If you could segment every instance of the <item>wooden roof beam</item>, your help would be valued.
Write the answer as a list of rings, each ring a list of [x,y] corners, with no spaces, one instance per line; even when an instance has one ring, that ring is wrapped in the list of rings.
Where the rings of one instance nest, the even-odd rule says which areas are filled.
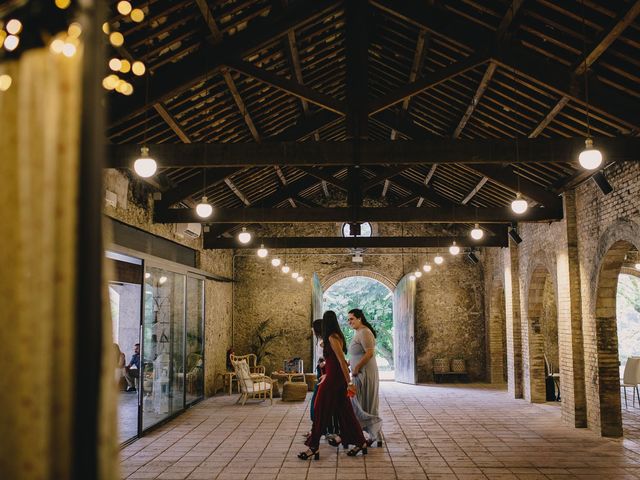
[[[489,83],[495,72],[497,66],[494,62],[490,62],[481,80],[473,97],[464,114],[453,133],[452,138],[459,138],[463,130],[474,111],[487,88]]]
[[[569,102],[569,98],[566,96],[562,96],[556,104],[547,114],[543,119],[531,132],[528,136],[528,138],[535,138],[539,136],[542,132],[553,120],[567,104]]]
[[[232,96],[239,110],[242,117],[256,142],[261,142],[261,137],[242,99],[231,74],[227,69],[223,69],[222,74],[228,89]]]
[[[551,221],[561,219],[563,215],[562,209],[544,208],[530,208],[523,214],[517,215],[508,207],[479,208],[463,206],[453,206],[449,208],[436,207],[406,208],[389,207],[377,208],[358,207],[331,208],[216,208],[213,216],[205,222],[214,224],[219,223],[331,223],[338,222],[425,223],[497,223]],[[154,209],[154,223],[180,223],[203,222],[193,208],[175,209]]]
[[[251,205],[251,203],[244,193],[240,191],[238,187],[228,178],[225,178],[224,181],[232,192],[247,206]]]
[[[502,19],[496,32],[496,38],[499,44],[510,37],[512,32],[515,31],[523,15],[524,8],[523,7],[527,0],[512,0],[510,5]]]
[[[425,186],[428,186],[434,175],[437,168],[438,163],[434,163],[431,167],[425,178],[424,182]]]
[[[484,176],[472,190],[461,202],[461,204],[465,205],[475,196],[488,180],[488,177]]]
[[[305,118],[301,118],[294,126],[272,137],[265,138],[265,141],[269,142],[298,141],[310,135],[316,135],[319,129],[330,126],[343,120],[344,117],[341,117],[327,111],[320,111]]]
[[[354,139],[368,139],[367,93],[368,89],[368,28],[369,6],[367,0],[349,0],[345,5],[346,36],[345,40],[346,58],[346,83],[347,113],[346,118],[347,138]]]
[[[204,181],[204,172],[200,171],[185,181],[179,183],[177,187],[162,193],[162,197],[161,202],[166,206],[170,206],[188,199],[195,194],[203,190],[205,186]],[[213,187],[222,183],[228,177],[243,170],[238,168],[230,167],[208,169],[207,175],[206,188]]]

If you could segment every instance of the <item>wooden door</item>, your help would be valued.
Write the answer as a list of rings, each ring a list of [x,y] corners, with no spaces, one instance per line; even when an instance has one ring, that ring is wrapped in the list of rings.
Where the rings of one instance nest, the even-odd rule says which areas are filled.
[[[395,378],[396,382],[416,384],[415,333],[415,300],[416,288],[415,281],[411,281],[407,275],[400,280],[394,293],[393,311],[394,331],[394,358]]]

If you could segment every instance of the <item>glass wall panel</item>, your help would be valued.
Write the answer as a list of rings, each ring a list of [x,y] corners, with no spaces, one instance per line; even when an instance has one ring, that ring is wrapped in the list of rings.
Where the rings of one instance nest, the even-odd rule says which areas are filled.
[[[187,277],[186,329],[186,401],[188,405],[204,396],[204,355],[203,332],[204,302],[204,280],[192,277]]]
[[[143,383],[142,388],[143,430],[166,418],[183,407],[184,391],[181,387],[180,375],[183,371],[185,306],[185,275],[179,274],[160,268],[151,266],[146,269],[145,278],[145,288],[142,357],[143,361]]]

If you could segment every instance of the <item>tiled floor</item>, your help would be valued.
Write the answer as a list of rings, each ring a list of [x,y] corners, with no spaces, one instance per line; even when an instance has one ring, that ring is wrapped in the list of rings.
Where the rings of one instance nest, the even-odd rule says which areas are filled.
[[[383,382],[381,386],[381,406],[386,442],[383,448],[371,448],[367,456],[353,458],[323,443],[320,461],[300,461],[295,454],[304,449],[301,434],[309,428],[307,403],[255,403],[244,407],[234,405],[235,396],[220,396],[204,401],[167,425],[122,450],[122,475],[130,479],[281,479],[285,480],[446,479],[640,479],[640,450],[635,442],[599,438],[587,430],[570,428],[561,424],[559,406],[555,404],[533,405],[521,400],[512,400],[504,390],[495,390],[485,386],[412,386]]]

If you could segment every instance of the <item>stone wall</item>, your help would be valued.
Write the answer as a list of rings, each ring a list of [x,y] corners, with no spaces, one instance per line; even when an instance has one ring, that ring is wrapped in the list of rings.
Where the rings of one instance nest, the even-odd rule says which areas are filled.
[[[283,359],[296,356],[304,358],[305,370],[312,370],[311,359],[311,274],[317,273],[321,282],[325,284],[359,269],[367,270],[371,276],[381,275],[395,285],[403,276],[403,262],[400,253],[372,249],[364,253],[364,264],[352,263],[350,254],[335,250],[287,251],[287,263],[305,276],[304,284],[297,284],[270,265],[269,260],[259,259],[254,252],[244,251],[234,259],[234,347],[237,354],[249,351],[256,325],[262,320],[271,319],[271,330],[281,333],[281,339],[272,346],[273,355],[264,361],[268,372],[281,368]],[[452,261],[450,254],[445,254],[445,265],[423,276],[418,282],[416,305],[416,352],[419,381],[432,381],[431,361],[435,356],[460,357],[466,358],[471,380],[482,380],[486,377],[483,277],[481,264],[469,266],[461,256]],[[300,229],[300,225],[295,228],[295,236],[310,235],[337,234],[338,227],[332,223]],[[425,253],[407,250],[404,255],[405,273],[423,265],[426,258]],[[380,235],[401,235],[402,227],[391,224],[376,225]],[[407,226],[404,234],[420,233],[419,227]],[[271,234],[282,233],[271,227]]]
[[[232,267],[232,251],[214,251],[202,250],[202,238],[195,239],[179,236],[175,233],[173,225],[153,223],[151,217],[152,207],[151,190],[143,183],[125,173],[108,168],[104,174],[105,189],[116,194],[117,206],[106,205],[104,211],[106,215],[119,221],[197,250],[197,268],[222,277],[231,278],[233,274]],[[226,370],[226,352],[231,343],[231,323],[232,283],[205,280],[205,395],[210,396],[221,386],[221,379],[217,378],[217,374]]]

